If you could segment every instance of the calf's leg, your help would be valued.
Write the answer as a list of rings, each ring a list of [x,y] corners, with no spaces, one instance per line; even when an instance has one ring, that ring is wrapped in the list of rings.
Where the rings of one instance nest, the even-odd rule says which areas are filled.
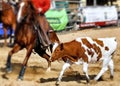
[[[86,80],[88,84],[90,80],[90,79],[88,75],[88,64],[89,63],[85,62],[83,64],[83,71],[86,76]]]
[[[98,74],[94,79],[96,81],[104,74],[102,73],[106,73],[104,72],[108,70],[108,65],[111,59],[111,55],[110,57],[104,57],[105,59],[104,58],[102,68]]]
[[[61,71],[57,81],[56,80],[56,85],[60,85],[59,84],[61,80],[65,70],[69,67],[70,67],[71,63],[70,65],[70,61],[68,61],[63,65],[62,70],[63,71]]]
[[[113,79],[114,75],[114,63],[112,59],[111,59],[108,65],[110,69],[110,79]]]

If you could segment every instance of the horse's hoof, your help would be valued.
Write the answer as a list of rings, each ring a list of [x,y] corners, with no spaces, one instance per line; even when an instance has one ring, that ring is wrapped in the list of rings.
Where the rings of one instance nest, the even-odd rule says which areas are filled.
[[[23,77],[19,76],[17,80],[20,81],[24,80],[23,79]]]
[[[11,73],[12,72],[12,68],[8,68],[6,69],[7,73]]]
[[[4,47],[4,44],[2,43],[0,43],[0,47]]]
[[[14,44],[9,43],[7,46],[11,48],[13,48]]]
[[[19,78],[18,77],[17,81],[23,81],[23,79]]]
[[[23,80],[18,78],[17,81],[21,81]]]

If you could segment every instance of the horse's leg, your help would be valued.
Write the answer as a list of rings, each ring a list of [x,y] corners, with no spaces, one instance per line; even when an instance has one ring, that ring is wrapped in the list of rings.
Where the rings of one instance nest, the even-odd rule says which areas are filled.
[[[45,52],[43,52],[43,54],[42,52],[40,56],[46,59],[48,63],[48,65],[47,72],[51,70],[51,61],[49,60],[50,56]]]
[[[43,58],[45,58],[47,60],[48,64],[47,72],[49,72],[51,69],[51,61],[49,60],[50,56],[46,53],[44,55],[43,53]]]
[[[32,51],[33,47],[32,43],[31,46],[30,44],[27,48],[27,53],[22,65],[22,67],[19,74],[18,79],[19,80],[23,80],[23,78],[26,68],[27,63]]]
[[[12,25],[12,28],[15,33],[16,27],[16,23],[15,21]]]
[[[8,54],[7,60],[6,67],[7,72],[11,72],[12,70],[11,61],[11,57],[14,53],[18,52],[21,48],[18,44],[15,44],[13,48]]]
[[[10,38],[9,43],[11,46],[12,42],[12,28],[10,28]]]
[[[4,30],[4,37],[5,41],[4,42],[4,46],[7,46],[7,27],[2,26],[5,28],[3,28]]]
[[[10,42],[10,47],[13,47],[14,46],[15,36],[13,39],[13,44],[12,41],[12,36],[13,30],[15,32],[16,27],[16,23],[13,23],[11,28],[10,29],[10,39],[9,44]]]
[[[50,71],[51,67],[50,69],[51,65],[51,61],[49,60],[50,56],[46,53],[46,50],[41,49],[43,48],[38,49],[40,48],[35,48],[35,52],[37,52],[41,57],[46,59],[48,63],[48,67],[47,71]]]

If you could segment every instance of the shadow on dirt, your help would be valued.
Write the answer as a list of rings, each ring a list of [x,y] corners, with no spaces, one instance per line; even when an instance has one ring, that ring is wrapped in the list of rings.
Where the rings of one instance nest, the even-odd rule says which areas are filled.
[[[22,64],[18,63],[12,63],[12,70],[9,74],[6,70],[6,68],[2,68],[0,69],[2,73],[2,78],[7,79],[11,79],[9,78],[16,79],[19,74]],[[23,76],[28,77],[30,77],[29,75],[36,76],[42,74],[44,74],[46,70],[47,69],[41,66],[37,67],[39,66],[29,66],[26,68],[25,75]],[[31,77],[31,78],[35,78],[33,77]]]
[[[80,73],[76,73],[78,74],[66,75],[68,76],[63,76],[62,81],[68,82],[71,81],[75,81],[79,83],[81,83],[82,80],[86,81],[86,76],[84,75],[80,75]],[[57,78],[49,78],[47,79],[41,78],[39,82],[40,83],[44,83],[57,81]],[[90,79],[93,80],[96,75],[89,75]],[[103,81],[102,77],[101,79],[100,77],[99,81]],[[87,82],[84,82],[85,85]],[[82,81],[82,83],[83,83],[83,82]]]

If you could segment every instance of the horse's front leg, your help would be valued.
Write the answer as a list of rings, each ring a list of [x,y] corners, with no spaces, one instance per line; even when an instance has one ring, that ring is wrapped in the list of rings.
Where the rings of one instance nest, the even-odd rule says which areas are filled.
[[[22,65],[22,67],[19,74],[18,79],[19,80],[23,80],[23,77],[26,69],[27,63],[32,51],[33,47],[33,45],[31,45],[27,47],[27,53]]]
[[[48,67],[46,71],[46,72],[50,72],[51,70],[51,61],[48,60],[47,63],[48,61]]]
[[[45,52],[42,57],[46,59],[48,63],[48,67],[46,71],[49,72],[51,69],[51,61],[49,60],[50,56]]]
[[[6,69],[8,73],[12,71],[11,61],[11,57],[14,53],[18,52],[21,48],[18,44],[15,44],[13,48],[8,54],[6,65]]]
[[[12,70],[11,59],[12,54],[11,50],[9,54],[8,54],[6,66],[6,70],[9,74]]]
[[[4,37],[5,41],[4,42],[4,46],[7,46],[7,27],[5,27],[3,28],[4,32]]]
[[[40,48],[35,48],[35,52],[37,52],[41,57],[46,59],[48,63],[48,67],[47,71],[50,71],[51,69],[51,65],[50,56],[45,52],[47,51],[41,48],[39,49]]]

